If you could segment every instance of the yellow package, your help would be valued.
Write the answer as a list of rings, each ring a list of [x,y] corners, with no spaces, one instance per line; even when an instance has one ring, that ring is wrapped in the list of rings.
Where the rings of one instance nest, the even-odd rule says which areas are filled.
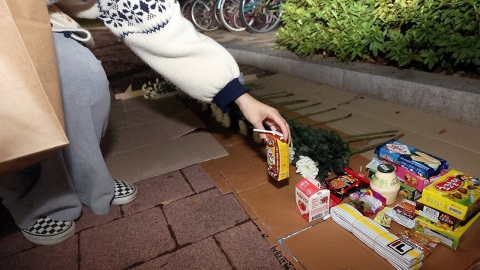
[[[289,178],[289,145],[283,141],[277,136],[272,134],[268,134],[265,140],[267,153],[267,166],[268,174],[278,181],[283,180]]]

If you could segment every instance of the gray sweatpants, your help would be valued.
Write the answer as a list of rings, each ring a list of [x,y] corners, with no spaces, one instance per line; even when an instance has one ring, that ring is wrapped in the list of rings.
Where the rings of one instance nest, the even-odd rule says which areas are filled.
[[[110,106],[110,97],[107,77],[100,63],[89,49],[60,33],[53,33],[59,70],[66,130],[66,134],[70,142],[68,146],[58,151],[42,162],[19,172],[4,175],[0,176],[0,195],[6,208],[8,208],[18,226],[23,229],[30,227],[39,217],[44,215],[59,220],[75,220],[80,216],[82,204],[86,205],[95,213],[100,215],[108,213],[114,193],[114,184],[113,179],[107,168],[101,152],[99,144],[107,123]]]

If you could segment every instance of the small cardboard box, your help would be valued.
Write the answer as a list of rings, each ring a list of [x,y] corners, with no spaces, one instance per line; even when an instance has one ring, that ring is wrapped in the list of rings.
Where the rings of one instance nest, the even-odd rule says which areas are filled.
[[[267,168],[268,174],[278,181],[283,180],[289,178],[290,157],[289,156],[289,145],[281,139],[284,138],[277,135],[267,134],[265,139],[267,156]]]
[[[426,178],[437,175],[444,169],[448,169],[449,165],[447,161],[438,157],[429,154],[395,140],[392,140],[387,143],[376,148],[374,152],[381,158],[399,165],[416,174]]]
[[[413,201],[414,201],[420,198],[421,196],[421,192],[415,188],[403,182],[401,182],[400,185],[400,189],[398,195],[399,197]]]
[[[434,225],[427,219],[421,216],[417,216],[416,221],[416,229],[422,231],[428,235],[434,236],[440,239],[441,244],[455,251],[458,247],[472,230],[476,227],[480,221],[480,212],[475,215],[471,217],[465,225],[459,227],[453,231],[447,231]]]
[[[424,222],[428,222],[428,220],[435,226],[447,231],[452,231],[461,225],[465,224],[466,222],[459,219],[448,214],[433,208],[422,203],[422,198],[416,201],[416,212],[419,216],[424,217],[421,219],[426,221]]]
[[[324,219],[328,217],[329,213],[330,191],[322,187],[318,181],[304,178],[297,183],[295,190],[296,202],[296,211],[301,214],[304,219],[310,222],[320,219]]]
[[[422,202],[426,205],[451,215],[461,220],[465,220],[480,207],[480,179],[473,178],[466,174],[455,170],[452,170],[439,178],[422,191]]]

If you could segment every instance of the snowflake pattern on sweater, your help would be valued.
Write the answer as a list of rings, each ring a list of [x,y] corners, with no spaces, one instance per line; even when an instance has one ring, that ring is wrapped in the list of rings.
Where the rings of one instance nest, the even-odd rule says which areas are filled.
[[[128,35],[134,33],[149,33],[157,31],[167,25],[171,17],[173,5],[178,1],[174,0],[97,0],[97,2],[99,9],[102,14],[99,18],[107,27],[122,39]]]

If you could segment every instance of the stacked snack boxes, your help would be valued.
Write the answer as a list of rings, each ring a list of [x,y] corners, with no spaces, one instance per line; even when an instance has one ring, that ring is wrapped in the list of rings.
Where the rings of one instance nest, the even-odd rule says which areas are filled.
[[[424,231],[424,233],[439,237],[442,244],[454,250],[456,250],[462,239],[466,238],[469,232],[480,222],[478,210],[480,207],[480,180],[462,172],[456,170],[452,170],[438,178],[423,190],[421,199],[419,202],[421,206],[416,222],[417,229]]]
[[[397,177],[404,183],[415,188],[420,192],[429,185],[434,177],[446,172],[449,166],[448,162],[445,160],[395,140],[392,140],[387,143],[376,148],[375,153],[381,158],[383,162],[389,163],[395,166]]]

